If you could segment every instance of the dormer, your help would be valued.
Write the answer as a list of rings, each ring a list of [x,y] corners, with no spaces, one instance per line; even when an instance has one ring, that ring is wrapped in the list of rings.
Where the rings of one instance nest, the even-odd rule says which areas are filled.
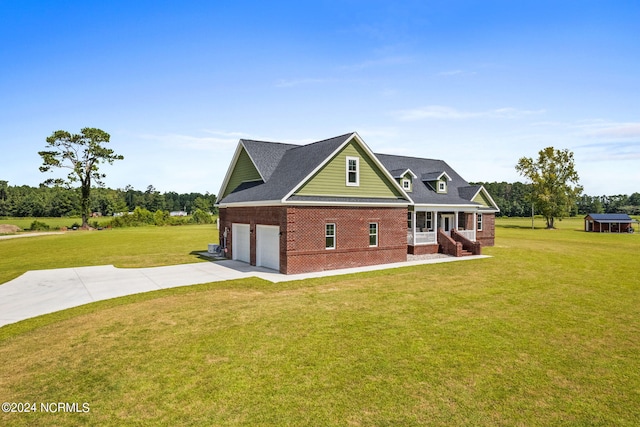
[[[418,177],[409,169],[397,169],[390,172],[394,179],[396,179],[405,192],[412,192],[413,188],[413,181]]]
[[[435,191],[439,194],[447,194],[448,190],[448,182],[452,180],[447,173],[443,171],[444,172],[438,172],[426,173],[422,175],[422,181],[426,183]]]

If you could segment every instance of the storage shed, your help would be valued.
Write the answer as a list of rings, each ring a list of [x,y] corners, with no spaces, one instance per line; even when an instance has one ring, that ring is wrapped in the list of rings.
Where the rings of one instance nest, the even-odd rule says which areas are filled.
[[[633,233],[632,223],[638,223],[638,221],[633,219],[628,214],[588,214],[585,218],[585,231],[590,232],[601,232],[624,233]]]

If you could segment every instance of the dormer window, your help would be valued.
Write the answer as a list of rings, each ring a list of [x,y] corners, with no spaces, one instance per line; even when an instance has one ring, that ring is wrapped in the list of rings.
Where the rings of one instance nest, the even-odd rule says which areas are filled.
[[[402,180],[402,185],[404,190],[409,191],[411,191],[411,181],[408,179],[406,178]]]
[[[359,157],[346,157],[346,186],[359,186]]]
[[[442,180],[438,181],[438,193],[446,193],[447,191],[447,186],[446,181]]]

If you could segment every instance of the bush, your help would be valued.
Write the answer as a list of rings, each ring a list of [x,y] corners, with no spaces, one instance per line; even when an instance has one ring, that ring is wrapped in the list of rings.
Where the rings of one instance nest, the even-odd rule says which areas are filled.
[[[50,226],[43,222],[37,221],[39,220],[34,220],[31,224],[30,226],[30,230],[35,231],[48,231],[50,228]]]
[[[213,216],[208,213],[200,209],[196,209],[196,210],[192,215],[192,222],[196,224],[209,224],[213,223]]]
[[[169,224],[170,219],[170,215],[168,211],[158,210],[154,213],[154,222],[156,226],[164,226],[168,224]]]

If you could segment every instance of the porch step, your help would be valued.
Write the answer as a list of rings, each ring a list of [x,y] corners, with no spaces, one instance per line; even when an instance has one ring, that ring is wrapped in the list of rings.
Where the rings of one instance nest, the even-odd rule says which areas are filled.
[[[469,256],[473,255],[473,253],[469,251],[465,250],[462,250],[461,255],[462,256]]]

